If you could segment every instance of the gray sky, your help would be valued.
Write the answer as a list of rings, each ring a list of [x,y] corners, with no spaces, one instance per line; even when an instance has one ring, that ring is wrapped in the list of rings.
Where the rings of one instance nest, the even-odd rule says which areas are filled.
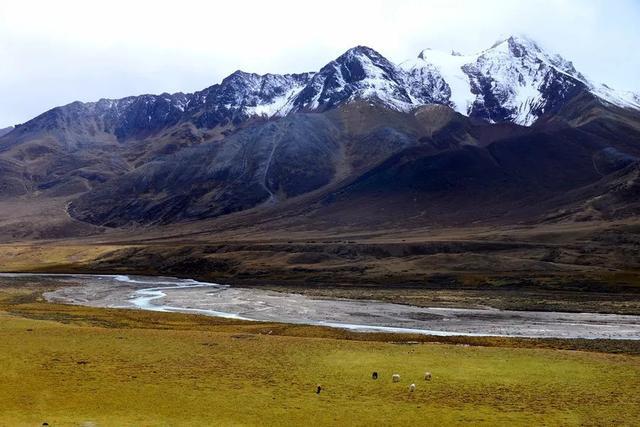
[[[60,0],[52,1],[0,0],[0,127],[23,122],[53,107],[77,100],[86,101],[147,93],[190,92],[210,86],[237,69],[255,72],[298,72],[316,70],[351,47],[361,44],[374,48],[391,60],[399,62],[417,55],[424,48],[473,52],[489,47],[494,41],[514,33],[528,35],[549,50],[563,55],[592,80],[606,83],[615,88],[640,92],[640,0],[365,0],[324,0],[311,2],[287,0],[221,2],[189,0],[125,0],[98,1]]]

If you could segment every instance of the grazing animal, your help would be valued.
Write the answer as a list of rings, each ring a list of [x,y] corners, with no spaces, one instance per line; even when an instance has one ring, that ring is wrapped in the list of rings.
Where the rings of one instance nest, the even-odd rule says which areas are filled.
[[[392,376],[392,380],[395,384],[396,383],[400,381],[400,375],[398,374],[393,374]]]
[[[378,378],[378,373],[374,371],[372,374],[372,378],[373,380],[377,380]]]
[[[322,386],[321,385],[317,385],[316,394],[320,394],[321,390],[322,390]]]
[[[409,387],[409,392],[414,392],[416,388],[416,385],[415,384],[411,384]]]
[[[430,381],[432,377],[432,374],[430,372],[426,372],[424,376],[424,380],[426,381]]]

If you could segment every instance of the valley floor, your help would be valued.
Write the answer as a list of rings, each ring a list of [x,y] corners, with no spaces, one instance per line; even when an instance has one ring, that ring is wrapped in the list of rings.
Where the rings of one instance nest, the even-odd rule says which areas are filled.
[[[247,322],[183,314],[95,308],[47,303],[41,295],[58,287],[54,282],[26,280],[19,284],[0,280],[0,426],[42,425],[77,425],[86,421],[101,425],[273,425],[292,424],[345,425],[399,424],[548,425],[635,425],[640,417],[640,350],[638,341],[442,337],[354,332],[310,326]],[[316,297],[364,298],[422,306],[467,307],[491,306],[504,309],[640,314],[640,223],[629,222],[462,229],[389,230],[371,234],[310,232],[289,227],[280,232],[256,227],[217,232],[198,224],[190,235],[187,224],[173,232],[148,230],[108,233],[84,238],[0,243],[0,271],[163,275],[199,279],[240,286],[295,292]],[[422,380],[425,370],[434,373],[432,382]],[[400,373],[401,383],[391,383],[391,374]],[[380,374],[380,380],[370,380],[373,370]],[[412,382],[418,386],[413,394],[407,390]],[[318,383],[325,389],[317,396]]]
[[[55,283],[25,279],[20,285],[0,283],[0,425],[77,425],[85,422],[100,425],[279,425],[288,424],[351,425],[437,424],[510,425],[534,424],[561,425],[633,425],[640,417],[640,357],[634,343],[521,340],[478,338],[442,338],[376,334],[362,334],[315,327],[238,321],[170,313],[92,308],[45,303],[41,293],[55,289]],[[599,351],[571,351],[556,349],[564,346]],[[393,372],[402,375],[399,383],[390,382]],[[430,383],[423,380],[425,370],[434,374]],[[418,385],[414,394],[407,391],[410,383]],[[381,375],[377,381],[370,379],[374,370]],[[616,351],[624,354],[608,354],[601,351]],[[316,395],[318,383],[324,389]]]
[[[482,308],[488,306],[506,310],[592,312],[640,315],[640,223],[633,221],[606,222],[439,229],[380,230],[376,232],[329,232],[302,230],[246,228],[202,231],[203,225],[185,224],[176,229],[146,229],[126,232],[118,231],[82,238],[0,243],[0,272],[19,272],[161,275],[194,279],[232,285],[299,293],[314,297],[370,299],[427,307]]]

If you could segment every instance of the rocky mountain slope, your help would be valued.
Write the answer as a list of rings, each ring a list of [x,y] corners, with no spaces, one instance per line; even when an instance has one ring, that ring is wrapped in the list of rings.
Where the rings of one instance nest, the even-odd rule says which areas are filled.
[[[354,103],[323,113],[302,113],[242,130],[216,144],[203,144],[150,163],[105,184],[73,201],[69,210],[74,217],[99,225],[124,226],[137,223],[160,224],[214,217],[248,209],[286,209],[291,201],[300,200],[306,207],[305,219],[349,226],[398,222],[460,224],[471,221],[508,222],[543,218],[570,203],[582,203],[582,199],[565,200],[565,195],[609,178],[640,159],[640,128],[629,128],[616,134],[625,136],[624,143],[597,133],[596,129],[612,127],[616,122],[600,117],[584,127],[573,127],[556,123],[527,128],[511,124],[493,125],[467,118],[445,106],[427,106],[410,115],[363,103]],[[353,127],[352,122],[367,122],[367,126]],[[592,190],[585,198],[598,197]]]
[[[13,126],[9,126],[11,127],[8,127],[0,129],[0,137],[7,134],[13,130]]]
[[[193,94],[146,95],[87,103],[78,102],[52,109],[0,137],[0,198],[7,207],[16,201],[52,200],[75,220],[100,226],[158,225],[218,217],[249,210],[269,215],[289,215],[300,223],[313,222],[319,227],[356,226],[398,222],[417,225],[441,223],[544,221],[554,218],[613,217],[636,214],[635,204],[629,204],[629,192],[621,189],[624,175],[635,181],[634,166],[640,158],[640,103],[636,95],[622,93],[590,81],[567,60],[544,51],[533,40],[513,36],[478,54],[465,56],[424,50],[416,59],[396,65],[372,49],[361,46],[351,49],[315,73],[282,75],[235,72],[220,83]]]

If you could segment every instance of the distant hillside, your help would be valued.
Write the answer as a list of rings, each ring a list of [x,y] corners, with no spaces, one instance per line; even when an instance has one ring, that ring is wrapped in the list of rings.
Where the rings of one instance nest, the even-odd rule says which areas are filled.
[[[13,130],[15,128],[12,126],[9,127],[0,129],[0,137],[7,134]]]

